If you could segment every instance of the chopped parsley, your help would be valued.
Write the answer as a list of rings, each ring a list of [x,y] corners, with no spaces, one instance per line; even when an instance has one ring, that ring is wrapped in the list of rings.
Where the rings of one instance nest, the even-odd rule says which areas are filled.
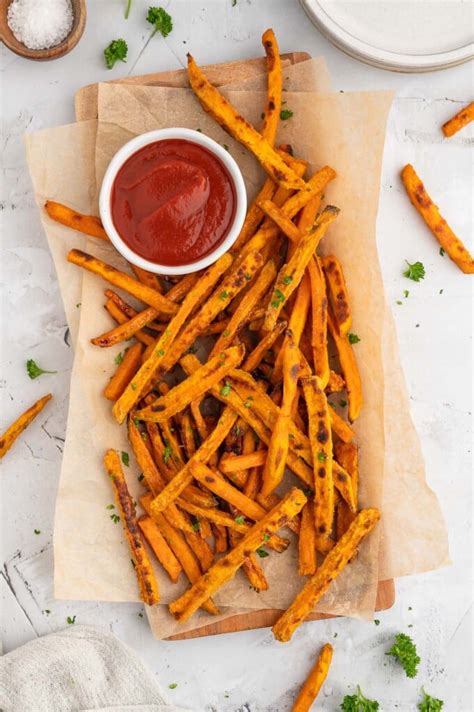
[[[339,402],[340,407],[344,408],[345,407],[347,406],[347,401],[343,399],[342,398]]]
[[[173,24],[171,16],[166,11],[163,7],[149,7],[148,13],[146,19],[153,27],[152,37],[158,32],[165,38],[170,34],[173,28]]]
[[[224,337],[228,337],[230,334],[231,333],[229,329],[225,329],[222,333],[222,334]]]
[[[75,615],[71,617],[69,615],[67,618],[67,623],[70,625],[74,624],[76,620],[76,615]]]
[[[38,366],[33,359],[29,359],[26,363],[26,367],[29,378],[33,380],[37,378],[43,374],[54,374],[58,372],[54,371],[45,370]]]
[[[196,517],[195,517],[192,522],[192,527],[195,532],[199,532],[201,527],[200,526],[200,522],[198,518]]]
[[[38,535],[42,532],[38,529],[34,529],[35,536],[36,535]]]
[[[169,689],[176,689],[178,685],[177,683],[172,683],[168,685]]]
[[[265,550],[262,548],[258,548],[256,551],[257,555],[261,558],[265,558],[269,556],[269,553]]]
[[[280,119],[284,121],[290,119],[292,116],[293,118],[293,111],[292,111],[288,109],[282,109],[280,113]]]
[[[120,516],[114,513],[115,514],[111,514],[110,517],[114,524],[117,524],[120,520]]]
[[[142,472],[137,478],[138,482],[142,482],[144,478],[144,474]]]
[[[288,285],[292,283],[293,281],[293,277],[289,275],[285,275],[282,280],[285,285]]]
[[[120,352],[115,356],[114,361],[116,365],[120,365],[123,361],[123,354],[124,353]]]
[[[285,296],[281,290],[275,288],[274,293],[274,300],[272,300],[271,305],[274,309],[278,309],[281,304],[285,301]]]
[[[219,295],[219,300],[224,301],[229,297],[229,293],[227,290],[223,290]]]
[[[107,510],[111,510],[115,509],[115,505],[113,504],[108,504],[106,507]]]
[[[425,277],[425,269],[423,264],[418,261],[412,264],[405,260],[408,266],[408,267],[403,273],[404,276],[416,282],[418,282]]]
[[[223,146],[224,149],[229,152],[229,147],[228,145],[224,143]]]
[[[381,625],[380,624],[380,620],[378,619],[374,619],[374,624],[377,626]]]
[[[408,298],[409,294],[409,291],[408,290],[404,290],[403,293],[404,297],[407,298]]]
[[[229,395],[231,391],[231,387],[230,383],[226,382],[224,386],[220,389],[220,395],[224,396],[225,397]]]
[[[130,385],[131,389],[135,391],[137,388],[137,384],[133,382]]]
[[[112,69],[117,61],[121,61],[126,62],[127,55],[128,51],[128,45],[124,39],[120,38],[121,39],[112,40],[108,46],[104,50],[104,54],[106,65],[108,69]]]
[[[163,460],[165,464],[168,464],[169,460],[173,453],[173,451],[170,445],[166,444],[163,454]]]
[[[356,344],[360,342],[360,337],[358,337],[358,335],[354,333],[349,333],[348,335],[348,339],[350,344]]]
[[[163,349],[160,349],[156,352],[158,356],[164,356],[165,352]]]
[[[133,422],[137,427],[139,426],[141,421],[136,417],[133,418]]]
[[[124,451],[121,451],[121,459],[123,464],[127,467],[129,467],[130,457],[129,458],[129,453]]]
[[[240,525],[246,524],[245,523],[245,517],[242,515],[238,515],[240,516],[235,517],[235,522]]]
[[[270,536],[266,531],[263,535],[263,541],[268,542],[270,538]]]
[[[445,249],[442,247],[440,247],[439,253],[442,258],[445,254]]]

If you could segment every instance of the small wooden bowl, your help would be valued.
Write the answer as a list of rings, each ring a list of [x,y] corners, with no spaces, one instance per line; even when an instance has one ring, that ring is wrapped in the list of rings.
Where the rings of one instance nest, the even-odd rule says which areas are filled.
[[[11,50],[18,55],[28,59],[39,61],[43,61],[55,59],[64,56],[74,48],[79,41],[83,33],[85,26],[87,14],[85,0],[71,0],[74,17],[73,24],[70,34],[59,44],[50,48],[41,50],[33,50],[28,48],[22,43],[17,40],[8,26],[7,17],[8,8],[12,0],[0,0],[0,40]]]

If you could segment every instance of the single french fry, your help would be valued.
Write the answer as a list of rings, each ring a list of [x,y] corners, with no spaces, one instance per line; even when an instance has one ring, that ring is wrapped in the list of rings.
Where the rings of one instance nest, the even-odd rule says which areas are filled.
[[[331,369],[329,373],[329,377],[328,382],[326,386],[326,393],[333,393],[342,391],[345,387],[345,382],[342,376]]]
[[[300,576],[314,575],[317,567],[316,550],[316,533],[314,515],[314,502],[309,501],[302,510],[298,544],[298,551],[299,555],[298,562],[298,571]]]
[[[191,583],[198,581],[201,576],[201,571],[190,547],[183,534],[171,525],[164,514],[158,513],[153,519],[157,525],[161,533],[175,555],[181,565],[186,576]],[[210,598],[202,603],[202,609],[213,615],[219,615],[219,610]],[[145,495],[140,498],[140,503],[147,514],[152,516],[150,498]]]
[[[453,116],[453,117],[443,124],[442,128],[443,132],[446,137],[451,137],[467,125],[474,120],[474,102],[471,102],[470,104],[463,108]]]
[[[266,139],[262,137],[251,124],[244,119],[224,97],[207,79],[195,62],[192,56],[188,53],[188,75],[191,87],[205,110],[209,112],[226,131],[253,153],[269,176],[277,183],[289,189],[300,190],[306,189],[306,185],[283,160]]]
[[[347,335],[341,336],[336,325],[330,309],[327,315],[327,322],[329,331],[334,341],[343,375],[345,380],[348,399],[348,416],[350,421],[354,422],[359,416],[363,401],[361,380],[359,371],[353,350]]]
[[[266,460],[267,452],[266,450],[256,450],[250,454],[236,455],[231,453],[227,453],[223,455],[219,463],[219,470],[225,474],[248,469],[252,467],[264,465]]]
[[[352,513],[357,513],[357,504],[350,475],[345,469],[341,467],[337,461],[333,460],[332,466],[332,470],[334,486],[341,496],[344,501],[348,506]]]
[[[139,343],[135,343],[125,351],[122,359],[113,375],[104,390],[104,394],[105,398],[112,401],[116,401],[120,396],[137,371],[140,366],[143,350],[143,346]]]
[[[256,501],[267,511],[268,511],[277,505],[281,501],[281,497],[274,493],[266,497],[259,492],[256,497]],[[288,522],[285,526],[296,534],[299,534],[300,528],[299,515],[288,521]],[[305,493],[307,497],[309,495]]]
[[[226,527],[238,533],[245,534],[249,528],[249,524],[240,524],[232,517],[230,515],[215,508],[209,508],[205,509],[196,506],[187,501],[182,498],[178,498],[178,505],[187,512],[198,518],[199,520],[206,519],[210,522],[221,527]]]
[[[274,146],[280,116],[282,97],[282,78],[281,61],[277,41],[274,33],[272,29],[267,29],[262,36],[262,43],[264,47],[267,61],[267,100],[261,133],[271,146]]]
[[[52,394],[47,394],[41,398],[15,420],[0,437],[0,459],[3,458],[19,436],[29,425],[42,410],[52,397]]]
[[[342,466],[349,476],[351,480],[354,503],[357,510],[358,488],[358,451],[357,446],[353,443],[338,442],[334,446],[334,455],[338,463]],[[339,539],[347,530],[355,516],[346,501],[340,500],[337,505],[336,518],[336,538]]]
[[[313,460],[315,503],[315,524],[317,541],[328,538],[331,533],[334,519],[334,488],[332,454],[332,444],[329,408],[325,394],[318,386],[316,377],[302,379],[302,383],[308,414],[308,431],[312,452]]]
[[[196,450],[196,446],[194,434],[191,421],[191,416],[189,412],[184,412],[182,415],[180,426],[181,439],[186,457],[189,460],[194,454]]]
[[[352,441],[355,436],[354,430],[350,426],[332,407],[330,411],[331,428],[334,433],[344,442],[348,443]]]
[[[148,605],[154,605],[159,602],[160,598],[157,581],[141,536],[139,532],[134,504],[129,492],[121,466],[119,457],[116,451],[111,449],[107,451],[104,460],[104,465],[113,486],[116,501],[125,535],[128,541],[140,592],[141,599]]]
[[[112,266],[93,256],[80,250],[71,249],[67,257],[68,261],[81,267],[92,273],[96,274],[115,286],[122,289],[136,298],[153,307],[160,313],[166,315],[174,314],[178,307],[157,291],[150,288],[129,275],[116,269]]]
[[[188,323],[174,342],[160,365],[159,372],[164,373],[174,366],[182,355],[195,341],[197,337],[203,334],[218,315],[225,310],[230,303],[251,280],[262,265],[263,260],[259,253],[251,251],[237,269],[232,268],[231,272],[225,276],[221,283],[214,291],[202,307]]]
[[[136,277],[140,282],[157,291],[163,294],[163,289],[159,280],[158,275],[143,269],[131,263],[130,262],[130,266]]]
[[[408,164],[403,169],[401,174],[402,180],[410,200],[436,239],[454,263],[466,274],[474,274],[474,259],[462,242],[456,235],[441,215],[438,208],[428,194],[421,180],[416,173],[412,165]]]
[[[292,708],[292,712],[309,712],[328,674],[333,654],[333,646],[327,642],[323,647],[314,665],[300,690],[298,695]]]
[[[236,255],[239,253],[258,228],[264,216],[263,212],[259,206],[259,201],[273,198],[276,188],[274,181],[267,177],[262,187],[254,200],[248,209],[245,220],[238,237],[230,249],[231,254]]]
[[[212,565],[214,560],[214,553],[205,539],[197,532],[193,531],[194,532],[186,532],[184,535],[190,547],[193,551],[200,565],[201,570],[203,573],[209,569]]]
[[[219,525],[213,524],[212,526],[214,538],[215,552],[218,553],[223,553],[227,551],[228,547],[227,530]]]
[[[193,476],[191,470],[191,465],[195,462],[207,462],[217,450],[237,420],[237,414],[229,408],[225,408],[222,413],[214,429],[189,461],[173,478],[164,489],[153,501],[151,507],[153,515],[167,509],[167,508],[181,493],[192,482]]]
[[[337,327],[341,336],[347,335],[352,324],[352,315],[347,288],[341,264],[335,255],[321,257],[320,260],[326,281],[328,295]]]
[[[263,571],[256,558],[255,554],[251,554],[246,557],[242,565],[242,571],[247,578],[251,587],[256,591],[268,590],[269,587],[268,582]],[[233,549],[238,544],[241,538],[235,531],[228,529],[228,536],[230,545]]]
[[[172,345],[184,323],[200,300],[207,291],[209,287],[215,284],[219,278],[232,262],[232,258],[228,255],[224,255],[202,275],[201,279],[190,290],[173,319],[169,323],[167,329],[157,341],[154,350],[139,370],[135,377],[115,404],[113,409],[113,413],[118,422],[122,423],[126,416],[146,391],[148,387],[156,376],[165,356]]]
[[[110,315],[119,325],[124,325],[130,320],[113,301],[109,299],[103,306]],[[134,337],[146,346],[151,346],[154,342],[154,337],[140,329],[135,331]]]
[[[263,517],[231,551],[218,561],[189,589],[179,598],[170,604],[169,610],[176,619],[182,622],[190,618],[203,602],[234,576],[250,553],[258,549],[266,539],[283,526],[290,519],[297,515],[307,501],[305,496],[299,488],[293,488],[282,500],[280,504]]]
[[[104,229],[101,221],[99,217],[82,214],[58,202],[47,200],[44,207],[49,217],[55,221],[84,234],[105,240],[109,239]]]
[[[283,393],[282,402],[269,445],[262,478],[262,486],[261,491],[264,496],[271,494],[281,482],[285,470],[289,447],[289,433],[293,401],[296,396],[300,364],[299,349],[290,336],[289,340],[284,344],[283,371]]]
[[[291,332],[294,343],[298,346],[307,320],[311,302],[311,295],[310,280],[307,272],[305,272],[299,285],[296,292],[296,296],[289,321],[288,331]],[[283,357],[285,345],[289,338],[286,334],[284,343],[277,356],[272,375],[272,383],[278,382],[281,378],[283,362]]]
[[[182,566],[167,543],[156,524],[151,518],[147,516],[139,517],[138,524],[145,538],[155,555],[157,559],[164,569],[173,583],[176,583],[182,570]]]
[[[238,365],[243,359],[245,350],[243,345],[228,348],[228,349],[211,358],[192,375],[170,390],[168,394],[157,399],[149,406],[135,412],[135,417],[145,421],[160,422],[171,417],[185,408],[194,400],[202,396],[218,382],[228,374],[230,370]]]
[[[318,257],[316,255],[308,264],[308,273],[310,278],[311,294],[311,342],[313,362],[315,375],[318,377],[323,388],[328,383],[330,373],[327,340],[327,316],[328,302],[324,277]]]
[[[327,206],[319,217],[313,229],[301,237],[289,261],[279,271],[271,297],[266,310],[263,327],[263,331],[269,331],[273,329],[283,305],[299,284],[306,268],[319,242],[326,232],[328,227],[337,217],[339,209],[332,206]]]
[[[111,330],[90,340],[92,344],[102,347],[110,347],[116,344],[129,339],[136,334],[136,332],[147,326],[152,321],[155,319],[158,313],[153,307],[150,307],[140,312],[134,317],[128,320]]]
[[[276,622],[272,629],[275,638],[282,642],[289,641],[297,628],[307,617],[316,604],[328,589],[333,580],[337,577],[351,559],[358,548],[362,539],[370,533],[380,519],[380,512],[374,508],[361,510],[347,531],[331,550],[315,573],[308,581],[289,607]]]
[[[297,225],[286,215],[284,211],[269,199],[260,201],[259,205],[263,212],[273,221],[292,243],[298,243],[302,236],[302,233]]]
[[[232,343],[238,334],[239,330],[250,320],[252,311],[260,302],[276,277],[276,268],[272,259],[263,266],[263,268],[255,281],[245,293],[238,307],[228,322],[225,330],[216,341],[210,355],[211,358],[225,349]]]

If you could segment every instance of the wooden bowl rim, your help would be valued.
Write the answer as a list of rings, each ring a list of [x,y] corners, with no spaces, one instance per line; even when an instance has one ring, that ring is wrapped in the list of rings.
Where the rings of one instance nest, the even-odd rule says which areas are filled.
[[[0,11],[1,11],[0,26],[1,41],[12,51],[19,56],[38,61],[43,61],[52,60],[64,56],[76,46],[81,38],[85,28],[87,13],[85,0],[70,0],[73,7],[74,20],[72,28],[69,34],[61,43],[52,47],[41,50],[34,50],[30,49],[16,39],[7,23],[7,12],[9,6],[13,0],[1,0]]]

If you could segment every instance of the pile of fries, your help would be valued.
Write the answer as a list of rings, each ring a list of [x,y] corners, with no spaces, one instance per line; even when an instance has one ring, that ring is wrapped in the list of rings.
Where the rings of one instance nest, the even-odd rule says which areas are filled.
[[[144,493],[139,499],[145,515],[137,517],[116,450],[108,450],[104,459],[133,558],[142,601],[151,606],[159,601],[159,590],[144,540],[173,583],[183,574],[192,586],[168,606],[173,617],[185,622],[199,607],[214,615],[219,611],[211,596],[240,569],[257,592],[268,588],[263,561],[269,549],[277,555],[288,547],[290,540],[278,531],[286,528],[298,536],[299,566],[294,576],[302,576],[302,590],[273,628],[276,639],[287,640],[354,555],[362,539],[375,527],[380,515],[376,509],[358,510],[358,452],[351,423],[358,418],[362,405],[361,382],[349,334],[352,312],[342,269],[336,256],[319,257],[316,249],[340,211],[336,207],[323,204],[323,190],[337,175],[328,165],[307,178],[304,158],[292,156],[291,146],[274,146],[281,108],[282,79],[279,51],[272,29],[262,35],[268,62],[268,94],[261,131],[251,126],[209,82],[190,55],[188,63],[189,82],[205,110],[258,158],[268,176],[250,207],[240,234],[232,249],[204,272],[187,275],[171,283],[130,264],[134,277],[74,248],[67,259],[143,303],[138,311],[113,289],[107,289],[105,307],[117,326],[91,340],[101,349],[133,339],[104,392],[119,425],[126,423],[131,447],[143,477]],[[79,214],[65,206],[48,201],[45,206],[50,218],[99,239],[108,239],[98,218]],[[327,395],[346,392],[349,423],[328,405]],[[213,344],[202,362],[195,353],[204,335]],[[333,369],[329,364],[328,337],[337,355]],[[288,485],[289,471],[300,480],[298,487]]]

